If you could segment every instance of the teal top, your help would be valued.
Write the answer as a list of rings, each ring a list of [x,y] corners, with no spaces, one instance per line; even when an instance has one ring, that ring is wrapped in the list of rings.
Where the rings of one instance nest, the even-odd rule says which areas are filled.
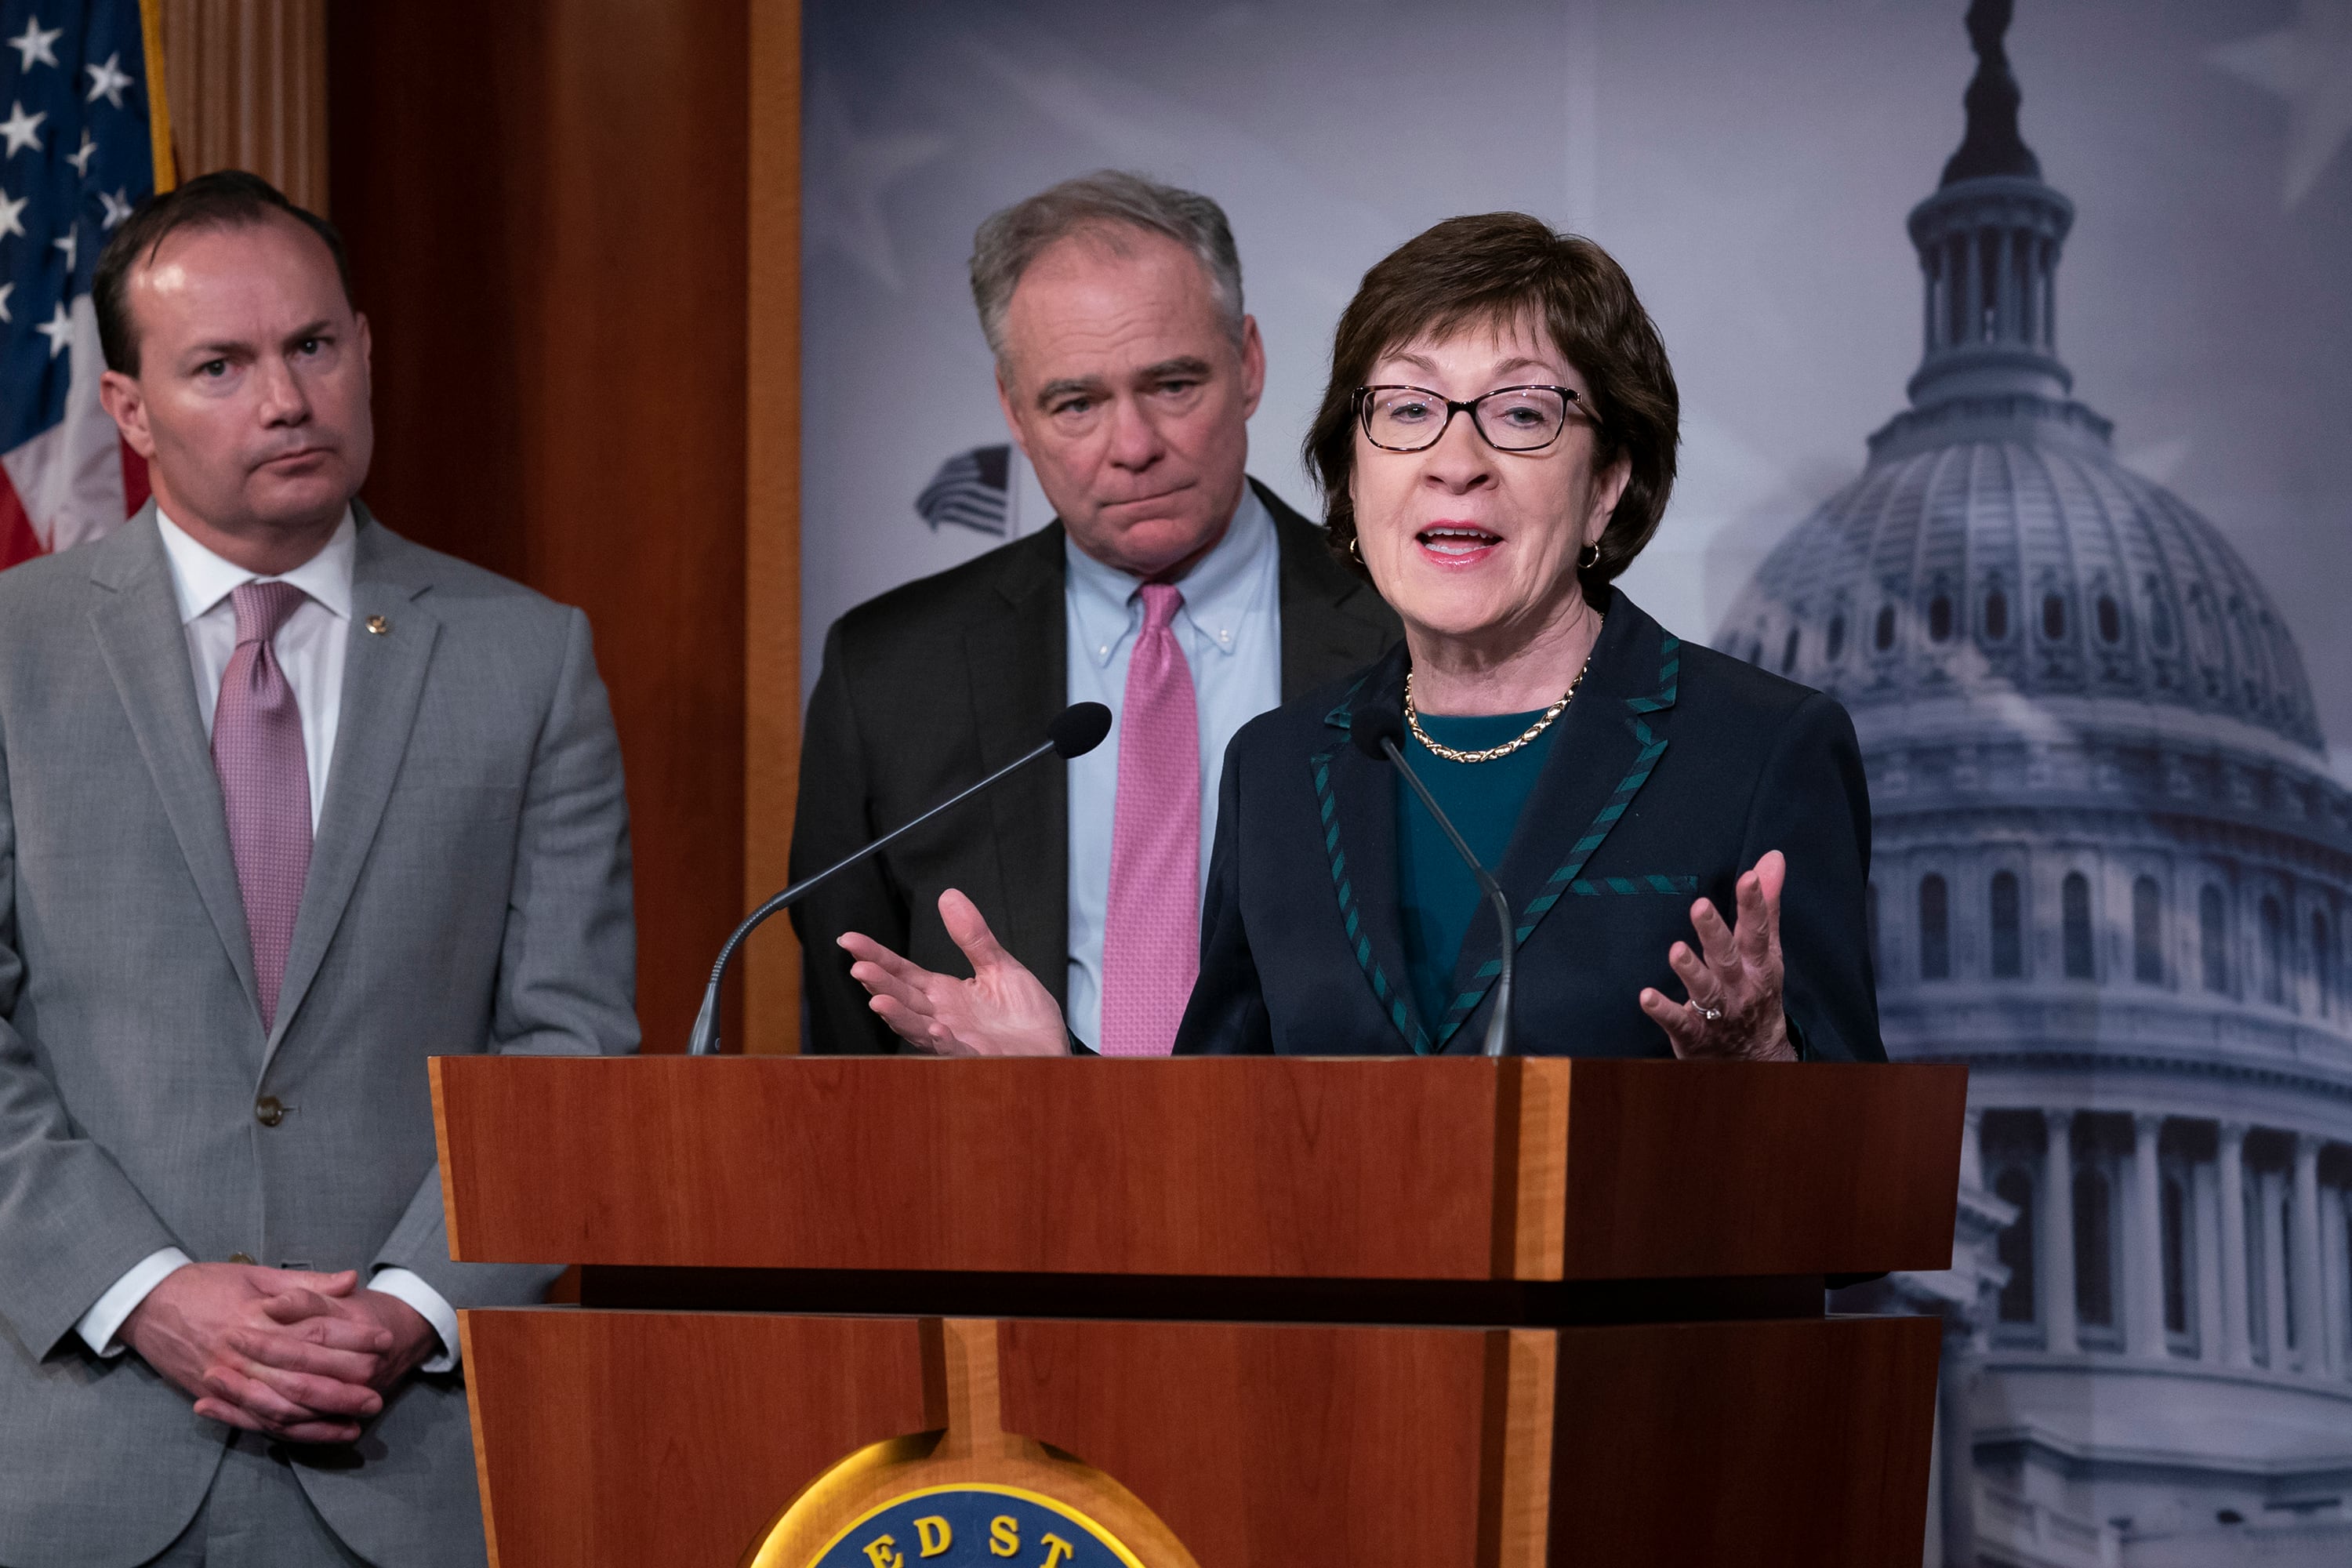
[[[1476,880],[1446,839],[1443,830],[1402,779],[1393,781],[1398,817],[1398,882],[1403,948],[1412,996],[1425,1027],[1434,1030],[1451,1004],[1453,971],[1474,917],[1492,921]],[[1416,775],[1426,784],[1480,861],[1491,873],[1499,867],[1559,726],[1556,722],[1518,752],[1487,762],[1462,764],[1434,754],[1409,733],[1401,751]],[[1541,710],[1521,714],[1460,717],[1421,716],[1422,726],[1434,741],[1455,750],[1475,751],[1508,742],[1540,718]]]

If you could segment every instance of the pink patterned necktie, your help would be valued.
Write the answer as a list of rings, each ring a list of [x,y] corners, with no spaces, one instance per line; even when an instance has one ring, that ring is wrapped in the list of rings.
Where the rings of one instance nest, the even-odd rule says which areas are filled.
[[[233,589],[236,645],[222,679],[212,738],[212,755],[221,785],[235,868],[246,912],[264,1029],[274,1027],[282,979],[312,848],[310,785],[299,709],[273,648],[274,637],[306,598],[301,589],[285,582],[253,581]]]
[[[1196,699],[1189,665],[1170,626],[1183,598],[1171,584],[1144,584],[1145,623],[1130,657],[1122,710],[1110,878],[1102,962],[1102,1055],[1168,1056],[1197,973],[1199,943],[1200,764]]]

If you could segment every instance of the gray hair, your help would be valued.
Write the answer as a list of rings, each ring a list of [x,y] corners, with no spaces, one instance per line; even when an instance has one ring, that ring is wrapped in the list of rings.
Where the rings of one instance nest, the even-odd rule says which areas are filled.
[[[972,292],[987,342],[1001,365],[1005,360],[1004,322],[1013,293],[1025,271],[1050,245],[1081,231],[1130,227],[1165,236],[1189,249],[1202,265],[1229,335],[1238,348],[1244,338],[1243,283],[1238,253],[1224,213],[1213,199],[1124,172],[1101,170],[1062,183],[991,216],[977,229],[970,268]]]

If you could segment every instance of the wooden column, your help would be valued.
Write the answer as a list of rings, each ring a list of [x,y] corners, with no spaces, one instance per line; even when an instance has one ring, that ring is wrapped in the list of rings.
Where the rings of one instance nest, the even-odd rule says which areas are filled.
[[[162,33],[175,163],[181,178],[225,168],[245,168],[272,182],[298,205],[323,214],[329,211],[327,0],[163,0]]]
[[[796,796],[801,719],[800,601],[800,219],[801,29],[798,0],[753,0],[751,12],[750,217],[747,419],[744,903],[752,908],[785,885]],[[754,1055],[795,1052],[800,1046],[800,967],[797,943],[788,919],[777,918],[762,928],[740,957],[746,972],[736,1043]]]
[[[776,644],[793,700],[761,724],[763,752],[787,752],[797,720],[796,598],[791,592],[793,447],[761,447],[762,540],[756,562],[746,531],[751,410],[774,421],[778,386],[796,387],[790,275],[763,271],[760,372],[751,374],[751,51],[755,37],[751,0],[650,6],[624,0],[328,1],[334,216],[350,241],[358,300],[373,323],[377,456],[365,495],[390,527],[586,609],[625,747],[635,854],[640,1012],[648,1050],[681,1049],[714,953],[744,907],[748,666],[774,687],[774,657],[747,658],[747,570],[763,569],[761,637]],[[762,82],[765,183],[796,173],[796,110]],[[761,4],[757,36],[769,58],[790,47],[793,7]],[[761,246],[795,254],[787,195],[762,209]]]

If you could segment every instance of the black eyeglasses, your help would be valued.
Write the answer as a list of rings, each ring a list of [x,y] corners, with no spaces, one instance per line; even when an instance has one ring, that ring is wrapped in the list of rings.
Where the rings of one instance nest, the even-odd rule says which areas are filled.
[[[1559,437],[1573,408],[1598,424],[1576,390],[1563,386],[1526,385],[1500,388],[1468,401],[1454,401],[1429,389],[1406,385],[1368,385],[1356,390],[1359,416],[1366,437],[1384,451],[1412,452],[1427,449],[1442,438],[1455,413],[1467,413],[1481,437],[1493,448],[1509,453],[1544,449]]]

